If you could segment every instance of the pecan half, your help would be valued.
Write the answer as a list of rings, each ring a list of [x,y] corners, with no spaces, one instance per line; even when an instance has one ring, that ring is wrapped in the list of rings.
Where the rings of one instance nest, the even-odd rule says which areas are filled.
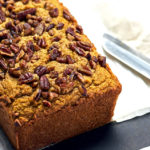
[[[47,71],[47,67],[43,66],[39,65],[41,66],[36,67],[34,71],[34,73],[35,73],[39,76],[41,76],[47,73],[48,69]]]
[[[18,78],[21,74],[21,70],[19,66],[18,68],[9,68],[9,74],[14,77]]]
[[[3,22],[5,22],[6,19],[5,14],[2,9],[2,7],[0,7],[0,20]]]
[[[42,39],[39,39],[37,43],[39,47],[44,48],[48,47],[47,46],[46,42],[44,38],[40,38]]]
[[[10,48],[15,54],[19,52],[20,49],[18,48],[20,47],[15,44],[12,44],[11,43]]]
[[[64,56],[60,57],[57,57],[56,60],[57,61],[60,63],[67,63],[67,61],[66,57],[62,57]]]
[[[49,25],[46,29],[47,32],[55,27],[55,24],[53,23]]]
[[[2,59],[0,59],[0,67],[5,71],[7,71],[8,68],[6,62]]]
[[[52,41],[53,42],[57,42],[61,40],[61,37],[59,36],[57,36],[53,38]]]
[[[52,49],[54,50],[50,53],[49,58],[50,61],[56,60],[56,58],[61,56],[61,51],[59,51],[59,50],[55,48],[56,49]]]
[[[71,57],[70,55],[67,55],[66,58],[68,64],[74,64],[75,62]]]
[[[35,34],[42,35],[45,29],[45,24],[43,23],[39,23],[35,29],[34,32]]]
[[[49,101],[45,100],[43,100],[43,105],[47,107],[51,107],[51,103]]]
[[[98,56],[98,59],[99,63],[102,67],[106,67],[106,57],[102,56]]]
[[[57,27],[55,28],[58,30],[59,30],[63,29],[64,25],[63,23],[58,23]]]
[[[74,28],[70,27],[68,29],[67,27],[66,34],[71,34],[69,35],[75,36]]]
[[[25,84],[33,82],[34,80],[33,74],[29,72],[23,74],[21,74],[19,78],[19,82],[22,84]]]
[[[32,34],[32,28],[30,24],[26,23],[24,23],[23,27],[24,25],[24,35],[27,36]]]
[[[35,101],[39,101],[40,97],[41,97],[42,91],[43,90],[39,89],[35,97],[34,98]]]
[[[74,19],[70,12],[68,10],[64,9],[63,12],[63,16],[66,20],[71,21],[75,20]]]
[[[91,49],[91,44],[87,42],[79,41],[75,42],[77,43],[77,46],[85,50],[86,51],[90,51]]]
[[[40,88],[43,90],[47,90],[45,91],[49,90],[50,86],[50,84],[48,79],[44,74],[40,79]]]
[[[59,13],[59,12],[58,8],[53,8],[55,9],[51,9],[49,13],[50,13],[50,16],[54,18],[58,17]]]
[[[17,14],[17,18],[20,20],[25,20],[27,15],[30,14],[30,15],[34,15],[36,12],[36,8],[30,8],[25,10],[24,10],[20,12]]]
[[[75,51],[78,55],[83,56],[85,56],[86,55],[83,49],[79,47],[76,46],[76,44],[70,44],[69,47],[72,51]]]
[[[76,32],[80,34],[83,34],[83,30],[82,26],[78,25],[76,27]]]
[[[78,73],[76,73],[77,77],[77,78],[80,82],[84,84],[85,82],[85,80],[82,74]]]
[[[82,74],[89,76],[93,75],[92,74],[91,70],[85,66],[86,67],[78,69],[78,73],[79,72]]]
[[[0,44],[0,54],[6,56],[13,57],[14,56],[14,52],[13,54],[12,52],[9,48],[2,44]]]

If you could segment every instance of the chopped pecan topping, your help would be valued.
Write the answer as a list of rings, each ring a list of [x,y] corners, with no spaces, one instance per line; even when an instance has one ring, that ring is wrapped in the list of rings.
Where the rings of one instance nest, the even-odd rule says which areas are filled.
[[[58,72],[57,71],[54,71],[50,72],[50,78],[55,79],[53,78],[58,78]]]
[[[106,67],[106,57],[102,56],[98,56],[98,59],[99,63],[102,67]]]
[[[49,101],[45,100],[43,100],[43,105],[47,107],[51,107],[51,103]]]
[[[47,46],[46,42],[44,38],[40,38],[42,39],[39,39],[37,43],[39,47],[44,48],[48,47]]]
[[[0,7],[0,20],[3,22],[5,22],[6,19],[5,14],[3,11],[1,5]]]
[[[90,51],[91,49],[91,44],[87,42],[79,41],[75,42],[77,43],[77,46],[85,50],[86,51]]]
[[[76,32],[80,34],[83,34],[83,30],[81,26],[79,25],[77,25],[76,28]]]
[[[83,49],[79,47],[76,46],[76,44],[70,44],[69,47],[72,51],[75,51],[78,55],[83,56],[85,56],[85,53]]]
[[[59,30],[63,29],[64,25],[63,23],[58,23],[57,27],[55,28],[58,30]]]
[[[74,64],[75,62],[71,57],[70,55],[67,55],[66,58],[68,64]]]
[[[80,74],[85,74],[86,75],[91,76],[92,74],[91,70],[87,67],[86,66],[80,69],[78,69],[78,72],[82,73]]]
[[[4,72],[0,72],[0,80],[4,79],[5,77],[5,76]]]
[[[68,10],[64,9],[66,10],[63,10],[63,16],[65,19],[69,21],[73,21],[75,19],[73,17]]]
[[[45,24],[43,23],[39,23],[35,29],[34,33],[40,35],[42,35],[45,29]]]
[[[41,66],[36,67],[34,71],[34,73],[35,73],[39,76],[41,76],[47,73],[48,69],[47,71],[47,67],[43,66],[39,65]]]
[[[9,74],[14,77],[18,77],[17,78],[21,75],[21,71],[20,67],[16,68],[9,68]]]
[[[55,27],[55,24],[53,23],[49,25],[46,29],[47,32]]]
[[[50,101],[58,97],[58,94],[54,92],[50,92],[49,95],[49,99]]]
[[[20,119],[15,119],[14,124],[16,127],[21,127],[22,125],[20,121],[18,120]]]
[[[7,71],[8,68],[6,62],[5,63],[4,59],[0,59],[0,67],[5,71]]]
[[[50,84],[48,79],[44,74],[40,79],[40,88],[43,90],[47,90],[45,91],[49,90],[50,86]]]
[[[83,86],[85,85],[83,85],[79,87],[79,90],[82,95],[86,97],[87,95],[88,97],[87,92],[87,91],[85,87]]]
[[[67,61],[66,57],[60,56],[62,57],[57,57],[56,60],[57,61],[60,63],[67,63]]]
[[[34,80],[33,74],[29,72],[23,74],[21,74],[19,78],[19,82],[22,84],[25,84],[33,82]]]
[[[56,58],[61,56],[61,51],[57,50],[59,49],[54,48],[52,52],[50,53],[49,58],[50,61],[56,60]]]
[[[35,101],[39,101],[40,97],[41,97],[42,91],[43,90],[39,89],[35,97],[34,98]]]
[[[18,48],[20,47],[15,44],[12,44],[11,43],[10,48],[15,54],[19,52],[20,49]]]
[[[6,56],[13,57],[14,56],[14,52],[13,54],[12,52],[9,48],[2,44],[0,44],[0,54]]]
[[[20,20],[25,20],[27,15],[30,14],[30,15],[34,15],[36,12],[36,8],[30,8],[25,10],[24,10],[20,12],[17,14],[17,18]]]
[[[53,8],[55,9],[51,9],[50,12],[50,16],[54,18],[58,17],[59,13],[59,12],[58,8]]]
[[[32,26],[31,28],[30,24],[26,23],[24,23],[23,27],[24,25],[24,35],[27,36],[32,34]]]

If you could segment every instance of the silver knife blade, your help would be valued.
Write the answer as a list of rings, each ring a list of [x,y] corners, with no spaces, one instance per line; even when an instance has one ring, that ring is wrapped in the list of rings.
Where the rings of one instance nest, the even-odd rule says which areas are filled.
[[[143,75],[149,79],[150,79],[150,60],[149,58],[145,56],[133,49],[128,46],[119,40],[110,35],[105,33],[103,36],[103,46],[102,44],[104,51],[105,51],[122,62],[130,67],[136,71]]]

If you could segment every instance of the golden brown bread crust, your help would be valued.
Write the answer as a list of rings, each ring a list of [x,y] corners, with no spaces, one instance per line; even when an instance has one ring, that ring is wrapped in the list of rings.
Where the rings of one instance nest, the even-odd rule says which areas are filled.
[[[35,150],[46,146],[51,144],[56,143],[79,134],[93,129],[103,125],[111,121],[113,114],[114,109],[118,96],[121,91],[121,85],[118,80],[116,76],[113,74],[107,63],[106,67],[101,67],[97,65],[96,71],[94,72],[95,76],[93,81],[90,86],[87,86],[87,90],[88,96],[81,96],[72,103],[68,101],[69,99],[68,97],[66,103],[56,109],[51,108],[51,109],[42,108],[42,111],[34,112],[34,117],[30,119],[30,116],[24,114],[24,109],[22,115],[14,121],[14,110],[13,105],[18,106],[18,103],[10,105],[9,107],[2,101],[0,101],[0,124],[8,136],[10,140],[16,149],[21,150]],[[27,88],[30,92],[30,86],[26,86],[21,88]],[[77,24],[76,19],[72,18],[75,25]],[[65,95],[69,96],[69,94],[75,95],[77,93],[68,93]],[[29,119],[29,120],[22,122],[22,118]],[[88,38],[84,34],[84,38],[89,42]],[[66,8],[61,4],[65,10]],[[95,49],[94,45],[91,46]],[[21,120],[21,125],[19,124]],[[96,54],[96,52],[93,53]]]

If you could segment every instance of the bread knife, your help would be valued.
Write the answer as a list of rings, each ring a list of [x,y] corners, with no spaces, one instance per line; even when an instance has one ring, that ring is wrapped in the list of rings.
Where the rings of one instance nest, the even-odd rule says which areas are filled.
[[[124,43],[119,40],[120,39],[115,38],[112,36],[106,33],[103,36],[103,41],[102,46],[104,50],[105,51],[125,64],[141,74],[147,78],[150,79],[150,58],[149,58],[135,50],[128,46]]]

